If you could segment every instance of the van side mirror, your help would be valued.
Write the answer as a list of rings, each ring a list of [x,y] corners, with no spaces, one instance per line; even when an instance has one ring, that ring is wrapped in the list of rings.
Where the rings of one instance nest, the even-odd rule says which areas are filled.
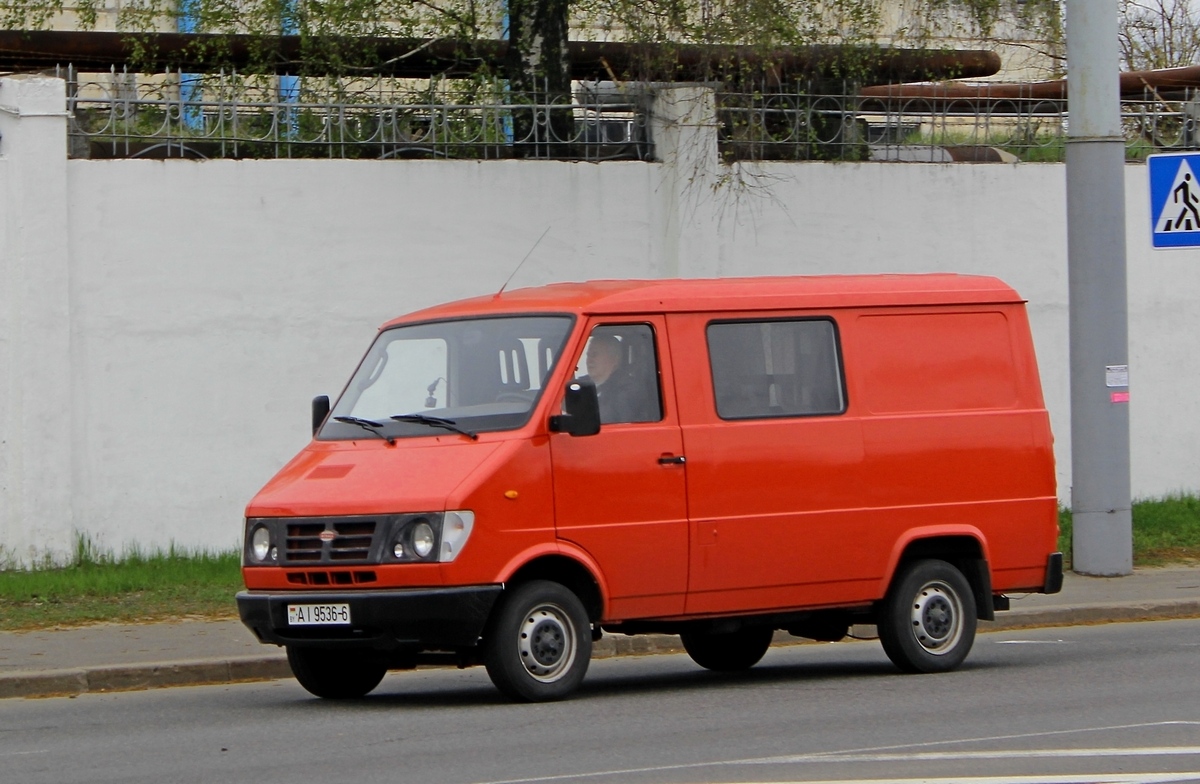
[[[312,433],[314,438],[330,412],[330,398],[324,394],[313,398],[312,403]]]
[[[564,432],[572,436],[590,436],[600,432],[600,414],[597,390],[594,382],[589,379],[582,378],[569,381],[565,392],[563,405],[565,414],[550,417],[549,425],[552,432]]]

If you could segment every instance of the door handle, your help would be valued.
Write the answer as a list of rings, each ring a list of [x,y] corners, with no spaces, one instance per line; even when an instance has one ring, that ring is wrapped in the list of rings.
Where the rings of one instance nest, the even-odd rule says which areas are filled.
[[[658,463],[661,465],[682,465],[686,463],[686,457],[684,456],[665,455],[658,458]]]

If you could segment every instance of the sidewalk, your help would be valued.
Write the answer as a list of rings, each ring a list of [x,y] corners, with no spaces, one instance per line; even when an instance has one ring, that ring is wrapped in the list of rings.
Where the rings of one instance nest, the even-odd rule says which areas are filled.
[[[182,620],[177,622],[134,625],[106,624],[87,627],[19,632],[0,632],[0,697],[31,697],[273,679],[291,677],[282,648],[260,644],[238,620]],[[1138,570],[1123,578],[1090,578],[1068,573],[1061,594],[1011,596],[1011,611],[997,614],[997,622],[980,624],[980,632],[1036,626],[1073,625],[1200,616],[1200,566]],[[607,635],[595,646],[594,657],[682,650],[677,637],[653,635],[630,637]],[[779,640],[798,641],[784,634]]]

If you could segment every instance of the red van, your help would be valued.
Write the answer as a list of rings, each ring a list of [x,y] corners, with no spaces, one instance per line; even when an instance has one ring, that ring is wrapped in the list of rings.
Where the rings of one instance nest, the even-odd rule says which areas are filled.
[[[449,303],[386,323],[335,404],[313,401],[313,440],[247,506],[239,614],[262,642],[286,646],[291,669],[306,690],[326,698],[359,697],[374,689],[387,671],[427,663],[484,664],[495,685],[513,700],[561,699],[579,686],[601,634],[673,633],[699,666],[740,671],[761,660],[776,630],[815,640],[839,640],[852,624],[875,624],[885,652],[902,671],[935,672],[957,668],[972,646],[977,623],[1008,607],[1007,592],[1058,592],[1062,578],[1052,440],[1023,300],[995,278],[937,274],[563,283]]]

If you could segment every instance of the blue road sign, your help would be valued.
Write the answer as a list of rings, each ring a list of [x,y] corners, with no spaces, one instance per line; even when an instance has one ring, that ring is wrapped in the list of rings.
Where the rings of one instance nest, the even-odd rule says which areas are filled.
[[[1200,153],[1170,153],[1152,155],[1147,158],[1150,190],[1153,248],[1177,248],[1200,247],[1200,177]]]

